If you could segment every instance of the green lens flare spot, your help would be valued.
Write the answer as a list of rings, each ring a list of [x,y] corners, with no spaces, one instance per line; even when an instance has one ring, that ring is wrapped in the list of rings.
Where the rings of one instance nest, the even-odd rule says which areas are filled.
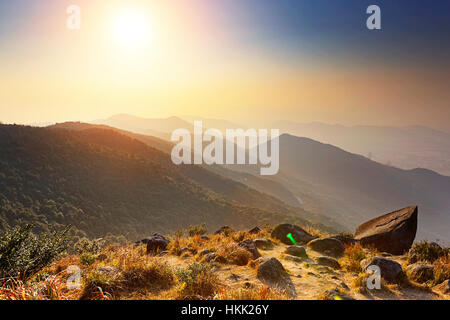
[[[292,235],[292,233],[288,233],[286,237],[291,240],[294,245],[296,245],[297,244],[295,240]]]

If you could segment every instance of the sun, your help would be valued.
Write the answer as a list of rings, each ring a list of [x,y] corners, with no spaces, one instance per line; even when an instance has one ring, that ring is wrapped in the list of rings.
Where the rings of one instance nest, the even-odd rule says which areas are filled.
[[[143,12],[136,9],[125,9],[127,10],[122,10],[112,19],[112,33],[115,43],[124,49],[131,50],[141,49],[150,45],[154,37],[154,32],[150,16]]]

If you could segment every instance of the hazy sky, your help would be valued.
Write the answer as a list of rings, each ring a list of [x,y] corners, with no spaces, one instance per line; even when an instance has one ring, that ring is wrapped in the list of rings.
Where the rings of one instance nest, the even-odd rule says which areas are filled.
[[[347,1],[325,0],[193,0],[180,1],[58,0],[0,0],[0,121],[22,123],[73,120],[92,120],[120,113],[128,113],[145,117],[162,117],[174,115],[195,115],[245,121],[286,119],[304,122],[315,121],[349,124],[405,125],[420,124],[450,131],[450,0]],[[371,31],[366,28],[366,8],[372,4],[380,5],[382,15],[382,30]],[[66,28],[66,7],[74,3],[81,7],[81,30],[72,31]]]

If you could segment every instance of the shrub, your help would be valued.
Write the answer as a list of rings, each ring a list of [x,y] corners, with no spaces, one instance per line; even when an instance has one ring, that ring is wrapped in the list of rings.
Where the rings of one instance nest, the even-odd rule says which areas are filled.
[[[130,265],[126,265],[122,272],[121,277],[125,285],[130,289],[135,289],[136,287],[145,288],[167,288],[174,282],[174,275],[171,268],[156,258],[152,258],[149,262],[144,259],[139,263],[135,263]]]
[[[413,244],[412,248],[408,251],[408,263],[414,263],[418,261],[422,261],[432,263],[438,259],[446,254],[445,250],[441,248],[438,244],[425,241],[420,241],[422,242],[417,242]]]
[[[61,231],[57,231],[47,234],[44,233],[37,235],[32,234],[33,225],[24,225],[26,226],[16,228],[6,233],[0,237],[0,279],[7,279],[19,276],[21,280],[26,280],[48,265],[58,257],[61,253],[67,249],[69,239],[68,237],[69,227]]]
[[[226,243],[222,245],[217,249],[216,255],[220,260],[225,261],[229,263],[241,266],[247,265],[252,256],[248,251],[239,246],[234,243]]]
[[[74,251],[78,254],[88,253],[93,255],[98,254],[103,246],[103,242],[102,239],[89,240],[88,238],[81,238],[75,243],[74,247]]]
[[[216,275],[213,271],[211,266],[204,264],[195,262],[191,264],[185,269],[180,269],[176,271],[180,284],[178,290],[181,298],[195,298],[199,296],[204,297],[211,297],[215,293],[218,288],[219,281]]]
[[[340,263],[343,268],[347,271],[352,272],[361,272],[362,270],[361,265],[361,261],[367,257],[367,254],[363,248],[359,243],[354,244],[349,246],[346,246],[346,251],[345,249],[344,257],[340,259]]]
[[[89,266],[93,264],[96,260],[98,256],[94,254],[85,252],[87,253],[85,253],[81,254],[79,258],[80,263],[85,266]]]
[[[203,224],[199,225],[192,225],[187,228],[187,232],[189,236],[202,235],[206,234],[207,233],[207,229],[206,224]]]

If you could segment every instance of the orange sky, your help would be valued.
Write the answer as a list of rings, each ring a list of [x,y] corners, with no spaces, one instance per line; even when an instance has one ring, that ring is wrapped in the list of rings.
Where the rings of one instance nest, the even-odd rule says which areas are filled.
[[[29,22],[12,24],[10,32],[0,43],[0,121],[24,123],[73,120],[89,121],[119,113],[128,113],[145,117],[164,117],[174,115],[195,115],[243,121],[270,120],[320,121],[334,123],[392,125],[422,124],[442,129],[448,128],[450,92],[448,70],[427,65],[383,63],[383,59],[374,63],[364,56],[355,60],[340,53],[315,54],[310,42],[300,43],[295,50],[279,45],[261,46],[256,42],[241,42],[235,39],[225,24],[214,21],[205,8],[198,6],[148,5],[141,1],[97,1],[81,1],[82,25],[80,31],[70,31],[65,28],[65,3],[56,3],[28,11]],[[125,44],[117,41],[115,24],[125,10],[138,10],[150,23],[146,41]]]

